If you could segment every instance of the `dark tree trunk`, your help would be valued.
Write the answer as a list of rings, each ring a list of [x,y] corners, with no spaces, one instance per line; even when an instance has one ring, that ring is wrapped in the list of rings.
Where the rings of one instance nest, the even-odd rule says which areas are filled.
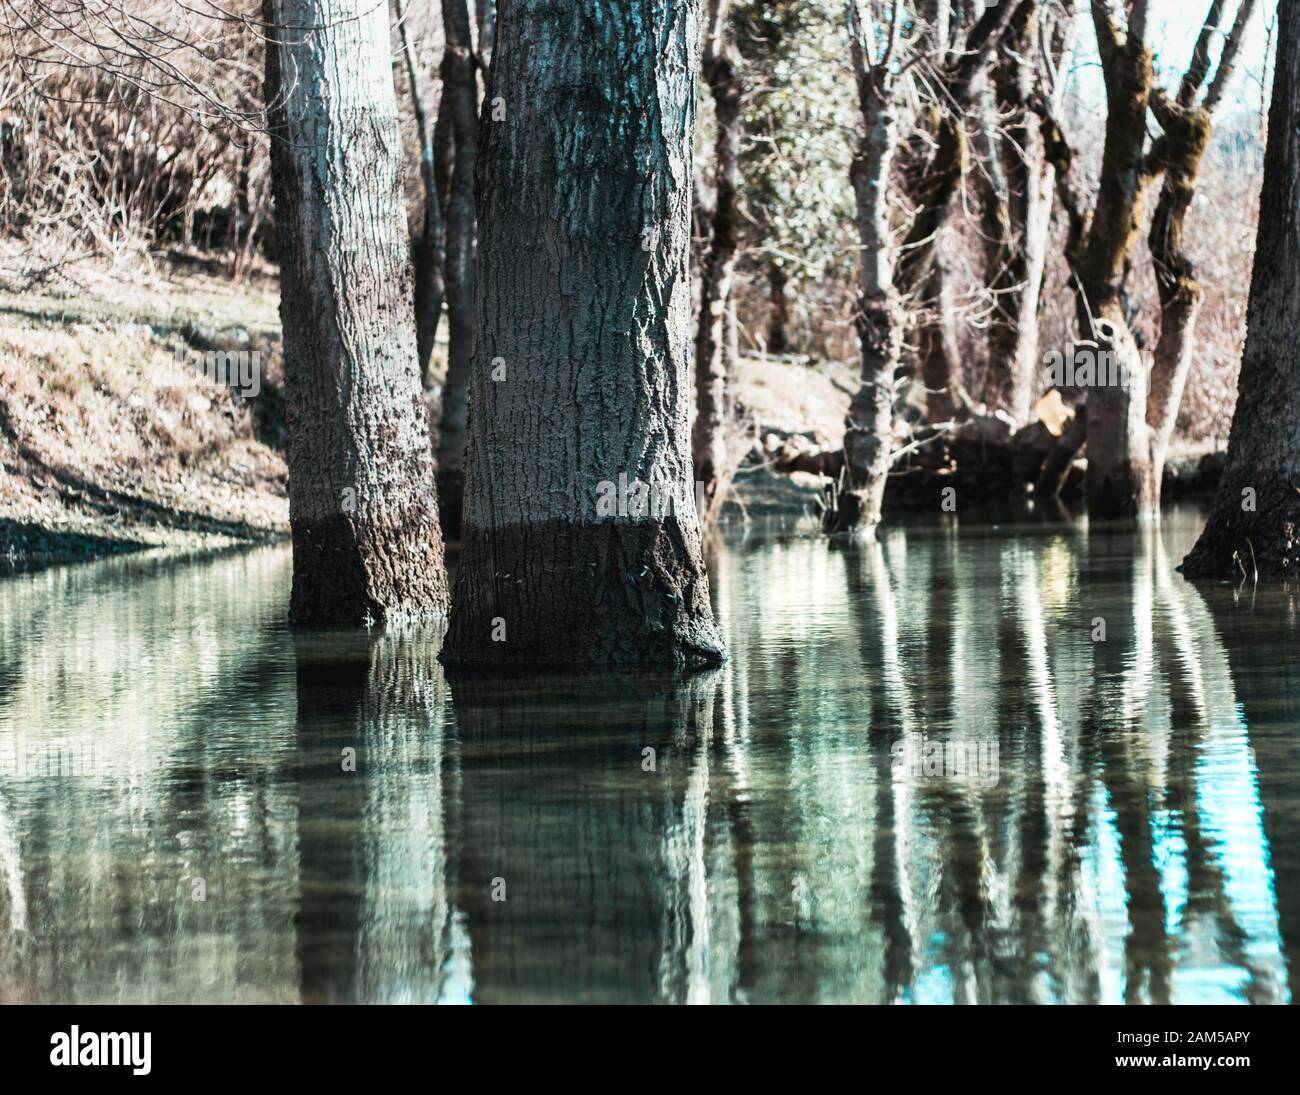
[[[727,386],[736,369],[727,330],[737,250],[737,190],[741,136],[741,89],[738,71],[739,56],[726,35],[727,0],[709,0],[702,71],[714,101],[717,131],[714,170],[716,184],[708,251],[703,263],[695,367],[696,415],[693,430],[694,476],[701,492],[701,520],[706,525],[715,521],[733,476],[727,438]]]
[[[447,210],[446,287],[449,328],[448,368],[443,388],[438,453],[438,481],[442,526],[448,540],[460,539],[464,476],[463,467],[467,428],[469,380],[475,333],[474,292],[476,248],[474,184],[478,137],[476,72],[470,44],[470,20],[467,0],[443,0],[442,8],[447,44],[443,62],[444,94],[443,109],[450,114],[454,156]]]
[[[587,0],[559,6],[544,0],[516,0],[500,9],[488,101],[501,103],[505,118],[487,124],[479,178],[481,236],[476,364],[472,372],[462,558],[442,660],[451,667],[572,666],[692,667],[716,664],[725,656],[712,616],[693,491],[690,445],[691,299],[687,270],[691,207],[691,159],[698,71],[698,0]]]
[[[1248,328],[1229,443],[1228,460],[1206,528],[1182,566],[1184,573],[1191,577],[1226,578],[1256,573],[1268,577],[1290,577],[1300,571],[1300,346],[1295,335],[1300,328],[1300,193],[1295,180],[1300,177],[1300,5],[1285,2],[1278,9],[1278,47],[1261,196],[1259,225],[1248,312]]]
[[[485,63],[492,53],[496,19],[496,5],[495,0],[476,0],[477,42],[477,52]]]
[[[447,594],[429,436],[417,365],[409,244],[403,200],[397,111],[391,70],[387,7],[358,0],[265,0],[264,11],[274,41],[268,43],[266,97],[270,110],[272,177],[278,231],[288,436],[287,456],[294,560],[291,617],[299,625],[352,624],[427,616],[446,610]]]
[[[767,351],[774,354],[784,354],[790,350],[789,325],[789,304],[786,294],[788,276],[781,264],[771,259],[768,263],[769,294],[770,308],[768,322]]]
[[[413,247],[414,279],[414,300],[417,328],[418,363],[424,386],[431,387],[430,360],[441,316],[445,292],[444,264],[446,255],[446,236],[442,205],[437,186],[437,150],[416,60],[414,43],[407,24],[407,12],[404,0],[397,0],[396,8],[420,150],[420,172],[424,200],[422,230]]]
[[[995,65],[996,100],[1002,117],[1002,135],[990,135],[990,157],[1005,158],[1005,189],[1004,220],[990,284],[996,292],[995,311],[990,324],[990,358],[999,401],[1019,424],[1029,420],[1039,353],[1039,307],[1049,234],[1055,170],[1047,159],[1041,121],[1034,101],[1039,52],[1041,5],[1036,2],[1021,10],[1010,32],[1009,54]]]

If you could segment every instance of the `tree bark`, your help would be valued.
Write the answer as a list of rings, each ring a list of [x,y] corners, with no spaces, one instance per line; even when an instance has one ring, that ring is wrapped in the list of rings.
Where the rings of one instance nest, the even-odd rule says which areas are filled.
[[[288,436],[287,455],[294,565],[290,618],[304,625],[356,624],[422,617],[446,610],[447,592],[428,429],[417,363],[409,246],[401,177],[401,147],[391,67],[387,7],[362,0],[264,0],[264,14],[274,40],[268,42],[266,82],[280,265]]]
[[[726,32],[727,0],[710,0],[701,71],[714,101],[717,132],[714,169],[716,195],[712,213],[709,248],[702,269],[699,325],[696,343],[695,376],[696,413],[693,431],[694,474],[701,493],[701,519],[706,526],[715,520],[729,488],[732,472],[727,433],[728,419],[727,392],[728,380],[736,371],[727,336],[727,318],[731,300],[737,249],[737,191],[741,137],[741,88],[738,70],[739,57]]]
[[[1295,181],[1300,175],[1300,5],[1282,3],[1278,10],[1278,45],[1261,196],[1259,228],[1248,310],[1248,329],[1229,444],[1228,460],[1207,525],[1181,567],[1188,577],[1225,578],[1255,575],[1290,578],[1300,570],[1300,348],[1295,335],[1300,326],[1300,194]]]
[[[1090,222],[1085,220],[1071,185],[1062,185],[1061,198],[1071,217],[1071,243],[1066,252],[1074,268],[1080,329],[1118,368],[1119,380],[1089,388],[1087,496],[1090,513],[1103,518],[1145,517],[1158,513],[1163,466],[1192,359],[1201,294],[1190,259],[1182,252],[1183,221],[1192,199],[1200,161],[1211,136],[1211,117],[1231,73],[1255,0],[1244,0],[1224,45],[1214,83],[1200,108],[1194,102],[1209,68],[1208,47],[1223,14],[1224,0],[1213,0],[1176,102],[1153,87],[1151,55],[1144,42],[1148,0],[1133,0],[1126,30],[1119,29],[1105,0],[1091,0],[1107,95],[1106,137],[1097,201]],[[1149,237],[1161,302],[1161,333],[1149,374],[1131,332],[1124,287],[1148,189],[1161,174],[1165,178]],[[1146,116],[1149,108],[1166,132],[1147,151]],[[1058,172],[1070,165],[1059,143],[1047,137]]]
[[[451,668],[656,666],[686,669],[720,663],[725,653],[712,617],[693,489],[690,447],[691,299],[687,270],[691,207],[691,157],[698,75],[699,0],[587,0],[559,6],[546,0],[516,0],[500,9],[488,101],[502,103],[505,116],[485,129],[479,184],[478,338],[471,392],[462,560],[442,660]]]
[[[917,352],[920,374],[926,390],[926,413],[932,424],[963,419],[971,405],[961,377],[961,351],[953,292],[946,261],[941,254],[936,254],[930,265],[930,272],[923,299],[925,317],[917,332]]]
[[[475,333],[474,286],[476,255],[475,198],[474,192],[478,137],[476,70],[470,44],[470,21],[468,0],[442,0],[446,47],[443,63],[444,107],[450,114],[454,156],[447,213],[446,278],[449,336],[448,368],[443,388],[438,451],[438,483],[442,528],[448,540],[460,538],[464,480],[463,467],[467,428],[469,380]]]

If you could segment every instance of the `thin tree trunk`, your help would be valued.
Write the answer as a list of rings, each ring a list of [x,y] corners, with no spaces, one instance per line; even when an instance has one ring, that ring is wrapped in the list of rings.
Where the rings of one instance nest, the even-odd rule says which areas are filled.
[[[1041,5],[1035,2],[1021,11],[1010,31],[1012,57],[996,66],[997,100],[1005,117],[1005,139],[994,141],[994,155],[1005,153],[1007,189],[1007,250],[999,266],[997,313],[991,338],[1002,401],[1016,422],[1026,422],[1030,414],[1036,373],[1040,366],[1038,320],[1055,184],[1054,169],[1047,157],[1041,122],[1034,101],[1040,42]]]
[[[716,196],[712,213],[709,249],[702,268],[699,326],[696,343],[695,378],[696,413],[692,439],[695,479],[701,494],[701,520],[706,526],[715,520],[730,484],[732,471],[728,454],[727,387],[736,365],[730,354],[726,328],[733,286],[737,247],[737,191],[741,135],[741,89],[738,70],[739,57],[726,32],[727,0],[709,0],[701,71],[714,101],[717,131],[714,171]]]
[[[287,453],[294,566],[290,616],[298,624],[355,624],[426,616],[446,610],[447,594],[429,438],[417,364],[409,244],[404,208],[397,109],[391,70],[387,8],[360,0],[264,0],[264,16],[271,29],[266,81],[280,265],[288,440]]]
[[[478,138],[476,73],[470,46],[470,21],[468,0],[442,0],[446,45],[443,64],[445,110],[449,111],[455,152],[447,210],[446,287],[449,327],[449,347],[447,373],[443,387],[438,452],[438,485],[443,532],[449,540],[459,539],[464,485],[463,467],[467,428],[469,379],[475,334],[474,293],[476,247],[474,182]]]
[[[767,351],[774,354],[784,354],[790,350],[789,327],[789,304],[786,294],[788,278],[782,265],[770,259],[767,265],[769,288],[769,298],[770,306],[767,337]]]
[[[690,667],[718,664],[725,654],[712,617],[693,492],[690,446],[691,304],[687,265],[691,209],[691,158],[698,76],[698,0],[589,0],[561,6],[545,0],[514,0],[500,9],[488,101],[503,103],[505,118],[486,127],[479,195],[478,347],[472,377],[462,559],[443,659],[450,667],[641,666]]]
[[[1245,576],[1292,577],[1300,568],[1300,346],[1295,335],[1300,328],[1300,192],[1295,181],[1300,175],[1300,4],[1283,3],[1278,10],[1278,43],[1257,240],[1248,311],[1248,328],[1229,443],[1228,461],[1207,526],[1181,568],[1190,577],[1225,578]]]
[[[417,328],[418,362],[425,387],[431,387],[430,360],[441,316],[445,292],[444,266],[446,250],[446,237],[442,206],[437,187],[437,152],[416,62],[415,45],[409,31],[405,0],[396,0],[396,10],[420,149],[420,172],[424,199],[422,229],[413,249],[414,273],[414,299]]]
[[[920,374],[926,390],[926,413],[931,422],[940,423],[964,418],[971,403],[961,378],[961,351],[952,286],[946,263],[941,254],[936,254],[931,263],[922,303],[925,310],[925,317],[917,332],[917,352]]]
[[[886,480],[892,457],[893,400],[895,377],[901,354],[905,318],[899,293],[912,294],[930,278],[937,236],[944,225],[966,162],[966,140],[962,117],[976,90],[985,64],[1024,0],[991,6],[980,16],[945,87],[957,117],[939,116],[930,123],[939,143],[929,173],[922,176],[917,213],[897,263],[888,213],[887,195],[896,137],[895,99],[899,87],[893,67],[904,15],[901,0],[895,0],[882,24],[889,28],[878,59],[870,57],[869,28],[861,26],[862,4],[851,0],[846,5],[855,78],[864,129],[852,167],[862,259],[862,290],[856,320],[862,356],[861,383],[850,404],[844,439],[844,471],[822,519],[826,532],[870,533],[879,522]]]
[[[476,0],[477,51],[482,59],[490,58],[492,52],[496,18],[496,5],[495,0]]]
[[[861,350],[860,384],[849,405],[843,446],[845,466],[838,492],[825,513],[825,531],[870,534],[879,523],[892,446],[894,380],[901,355],[905,318],[894,285],[895,248],[890,226],[887,199],[897,134],[889,73],[882,65],[870,69],[857,65],[859,99],[866,126],[851,168],[856,201],[859,239],[862,250],[861,292],[855,319]],[[855,40],[854,52],[862,50]]]

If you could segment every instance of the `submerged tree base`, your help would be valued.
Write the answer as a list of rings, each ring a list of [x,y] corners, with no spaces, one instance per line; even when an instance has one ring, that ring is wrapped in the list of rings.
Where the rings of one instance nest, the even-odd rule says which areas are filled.
[[[440,531],[430,514],[422,514],[403,523],[388,519],[339,514],[315,521],[293,519],[294,575],[290,611],[290,622],[299,627],[359,626],[420,620],[447,614],[449,598]]]
[[[1200,537],[1179,568],[1186,577],[1195,579],[1300,578],[1300,492],[1282,477],[1271,477],[1267,483],[1262,475],[1253,475],[1251,484],[1236,486],[1226,481],[1216,500],[1215,506]]]
[[[706,577],[696,533],[671,517],[658,521],[614,521],[580,524],[558,520],[486,530],[466,525],[451,622],[440,660],[450,669],[498,670],[527,667],[700,669],[720,665],[727,656],[711,614]]]

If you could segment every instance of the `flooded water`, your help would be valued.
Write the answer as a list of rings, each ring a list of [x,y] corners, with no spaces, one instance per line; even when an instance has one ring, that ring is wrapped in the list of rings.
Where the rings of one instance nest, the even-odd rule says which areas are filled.
[[[435,660],[439,630],[294,636],[283,622],[291,568],[285,547],[196,561],[133,557],[0,580],[0,999],[7,1001],[443,1001],[1288,1002],[1300,960],[1300,604],[1278,591],[1191,588],[1174,570],[1199,528],[1196,516],[1172,514],[1157,534],[1062,525],[893,527],[876,546],[845,547],[774,533],[733,533],[712,557],[713,599],[733,657],[724,670],[687,680],[646,676],[447,682]]]

